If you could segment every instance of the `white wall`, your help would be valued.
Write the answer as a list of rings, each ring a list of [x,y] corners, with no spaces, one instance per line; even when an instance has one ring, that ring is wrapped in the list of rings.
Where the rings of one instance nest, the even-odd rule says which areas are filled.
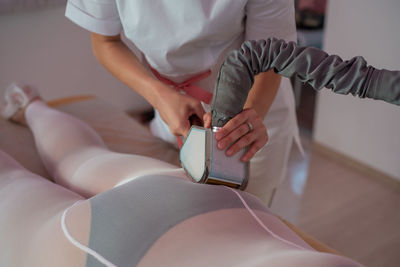
[[[361,99],[350,96],[333,95],[329,90],[325,90],[318,95],[316,110],[314,140],[337,151],[353,158],[400,180],[400,107],[379,101]],[[335,53],[346,59],[359,55],[363,56],[372,66],[394,70],[400,70],[400,0],[331,0],[328,5],[324,49],[329,53]]]
[[[51,99],[79,94],[93,94],[98,95],[125,110],[132,111],[142,109],[149,106],[146,101],[112,76],[97,62],[92,53],[88,31],[82,29],[64,17],[64,7],[62,7],[0,15],[0,90],[13,81],[19,81],[33,85],[38,88],[45,99]]]

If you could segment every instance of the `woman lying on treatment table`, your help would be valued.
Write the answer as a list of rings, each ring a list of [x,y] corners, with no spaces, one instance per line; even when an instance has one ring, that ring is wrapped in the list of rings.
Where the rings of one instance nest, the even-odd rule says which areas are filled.
[[[361,266],[355,262],[344,257],[315,251],[271,213],[259,200],[246,193],[222,186],[193,183],[187,179],[183,171],[170,164],[142,156],[116,153],[108,150],[98,135],[83,122],[69,115],[50,108],[29,88],[13,86],[5,93],[6,105],[1,113],[17,122],[25,122],[33,133],[40,157],[57,184],[51,182],[28,171],[6,154],[0,151],[0,265],[9,266],[221,266]],[[244,62],[268,48],[264,44],[275,44],[278,40],[270,40],[266,42],[246,43],[241,52],[236,51],[235,66],[243,68],[238,62]],[[400,86],[386,87],[388,79],[378,79],[383,87],[373,95],[393,103],[400,103]],[[349,89],[364,92],[363,96],[370,97],[369,85],[375,86],[375,79],[382,76],[380,70],[368,69],[367,81],[351,79],[358,82]],[[228,109],[218,110],[217,106],[224,107],[223,99],[215,98],[214,114],[221,121],[232,115]],[[353,76],[362,77],[364,65],[335,61],[332,65],[350,64]],[[229,71],[221,74],[221,83],[235,81],[235,77],[227,77]],[[398,72],[391,72],[391,76],[384,71],[385,77],[400,79]],[[283,47],[281,42],[279,50],[284,52],[284,47],[297,49],[293,43]],[[311,59],[317,50],[311,53],[304,50]],[[252,80],[237,76],[240,82]],[[305,70],[307,64],[301,62],[300,68]],[[302,54],[286,53],[295,58]],[[335,84],[335,76],[327,81]],[[290,67],[290,61],[279,61],[284,63]],[[315,67],[315,60],[307,62]],[[309,77],[307,72],[302,78]],[[249,64],[252,68],[257,64]]]

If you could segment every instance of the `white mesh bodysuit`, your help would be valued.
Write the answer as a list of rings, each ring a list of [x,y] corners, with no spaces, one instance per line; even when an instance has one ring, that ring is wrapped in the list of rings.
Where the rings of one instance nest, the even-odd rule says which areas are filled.
[[[28,106],[26,113],[27,122],[34,135],[38,151],[44,163],[60,186],[29,172],[4,153],[0,152],[0,224],[0,253],[1,265],[10,266],[129,266],[341,266],[359,266],[355,262],[340,256],[316,252],[280,221],[257,199],[244,192],[237,193],[228,188],[220,186],[196,184],[186,180],[183,171],[169,164],[149,158],[112,152],[107,149],[98,135],[89,127],[77,119],[48,107],[42,101],[36,101]],[[76,246],[77,242],[87,249]],[[71,205],[82,200],[70,209]]]

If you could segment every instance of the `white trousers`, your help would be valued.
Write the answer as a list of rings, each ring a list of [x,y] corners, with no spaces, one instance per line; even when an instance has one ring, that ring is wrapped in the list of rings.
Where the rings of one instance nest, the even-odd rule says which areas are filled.
[[[266,125],[269,138],[268,143],[259,151],[256,154],[250,162],[250,179],[246,191],[260,198],[265,204],[270,205],[275,191],[285,178],[287,171],[287,167],[290,151],[294,140],[300,147],[293,92],[291,87],[290,80],[286,78],[282,78],[281,85],[268,113],[264,120],[264,124]],[[177,146],[176,137],[170,133],[168,126],[162,119],[156,110],[155,117],[150,124],[150,128],[153,134],[158,137]]]

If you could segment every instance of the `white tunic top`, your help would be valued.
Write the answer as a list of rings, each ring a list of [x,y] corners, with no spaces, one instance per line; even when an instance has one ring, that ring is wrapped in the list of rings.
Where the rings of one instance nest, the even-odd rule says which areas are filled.
[[[92,32],[104,35],[118,35],[123,31],[126,37],[133,42],[144,55],[149,64],[161,74],[172,77],[198,73],[213,68],[223,61],[226,51],[237,47],[245,40],[252,40],[265,39],[272,36],[288,40],[295,40],[294,6],[292,0],[159,0],[155,1],[123,0],[69,0],[67,5],[66,16],[74,22]]]
[[[239,48],[244,40],[257,40],[272,37],[281,38],[287,41],[296,41],[293,0],[68,0],[66,15],[71,20],[89,31],[108,36],[118,35],[122,32],[141,52],[144,57],[144,64],[148,64],[166,78],[179,83],[210,69],[212,75],[194,84],[210,92],[214,90],[216,77],[220,66],[230,50]],[[282,78],[279,90],[264,121],[269,135],[269,143],[257,153],[250,163],[251,175],[248,191],[268,202],[273,188],[284,178],[287,160],[293,136],[299,142],[293,93],[288,78]],[[153,134],[168,142],[176,143],[176,138],[169,132],[169,128],[162,120],[157,111],[150,127]]]
[[[280,38],[290,41],[296,41],[296,31],[294,17],[294,5],[292,0],[145,0],[68,0],[66,11],[66,16],[74,22],[89,31],[108,36],[118,35],[122,32],[142,53],[148,63],[162,75],[176,82],[181,82],[194,75],[210,69],[212,73],[210,77],[198,82],[197,85],[208,91],[213,91],[217,74],[227,52],[240,46],[244,40],[257,40],[272,37]],[[290,82],[286,79],[282,79],[281,87],[269,113],[275,109],[287,109],[292,110],[289,116],[294,116],[294,102]],[[289,131],[297,132],[296,126],[292,122]],[[274,126],[270,123],[268,127],[272,131]],[[296,122],[293,117],[291,121]]]

